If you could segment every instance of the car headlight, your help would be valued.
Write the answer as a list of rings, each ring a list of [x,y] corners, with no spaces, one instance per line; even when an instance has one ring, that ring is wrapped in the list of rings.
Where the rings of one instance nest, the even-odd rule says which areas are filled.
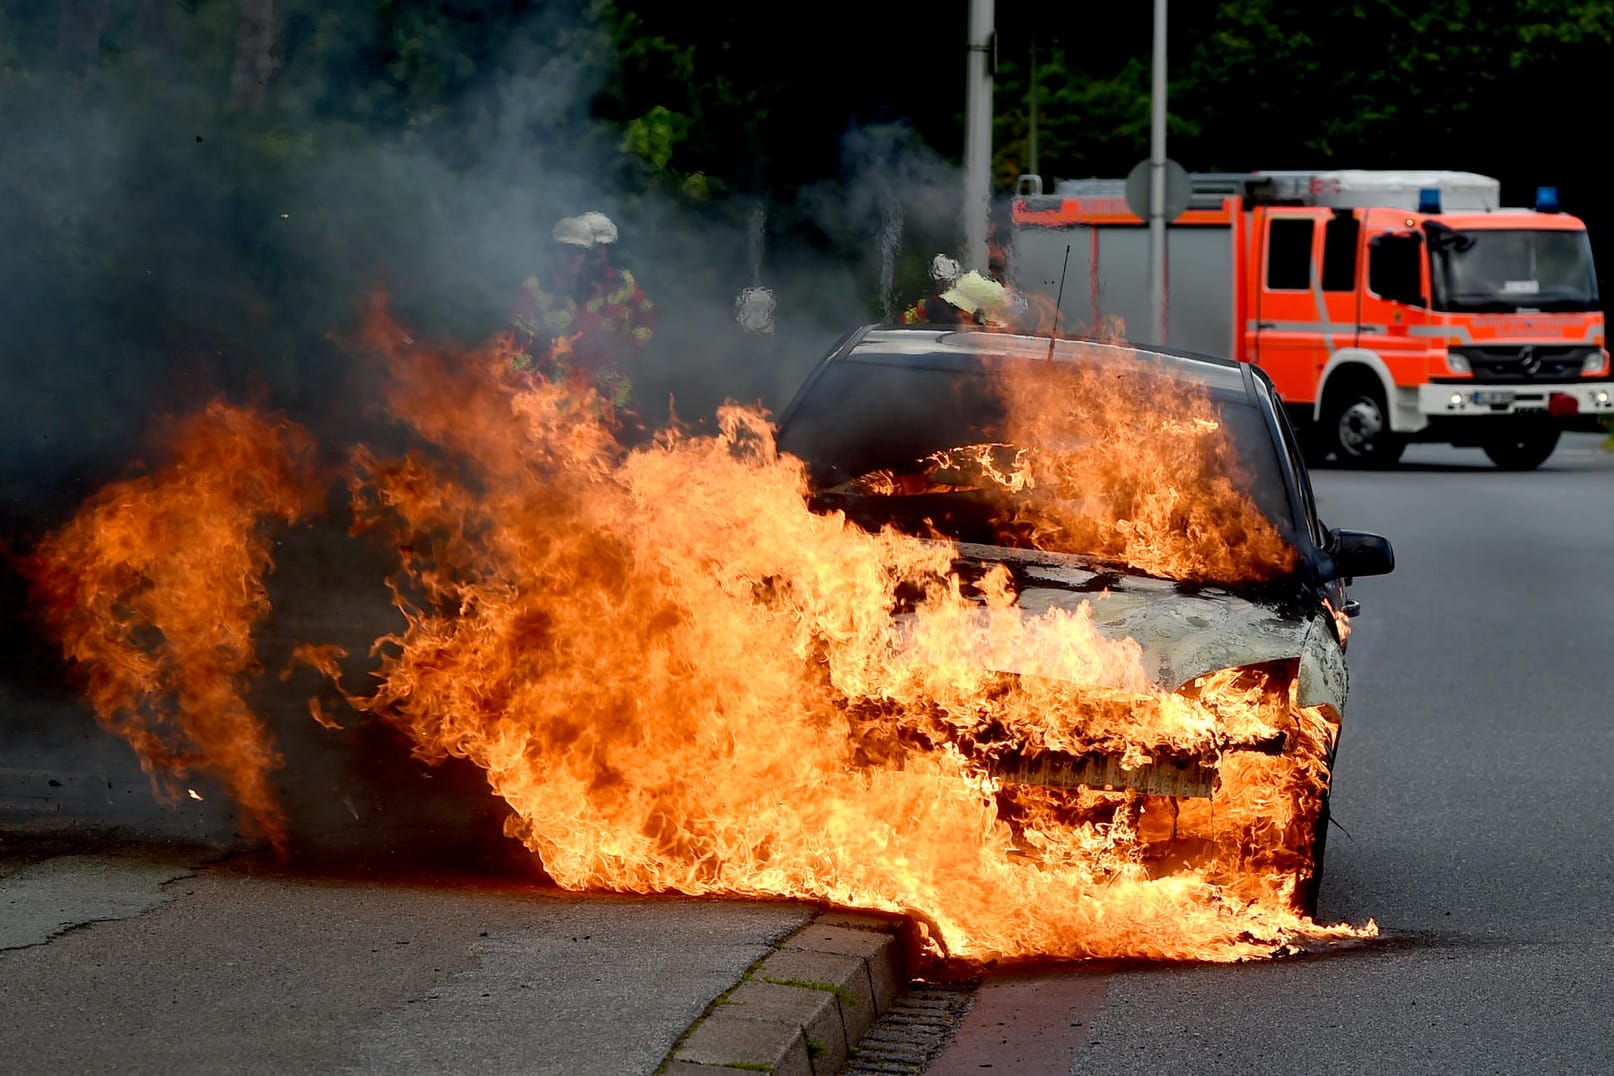
[[[1459,351],[1448,351],[1446,358],[1446,363],[1450,372],[1461,374],[1471,374],[1471,366],[1467,357]]]
[[[1581,371],[1582,375],[1599,373],[1604,370],[1608,362],[1608,351],[1599,348],[1591,351],[1583,361]]]

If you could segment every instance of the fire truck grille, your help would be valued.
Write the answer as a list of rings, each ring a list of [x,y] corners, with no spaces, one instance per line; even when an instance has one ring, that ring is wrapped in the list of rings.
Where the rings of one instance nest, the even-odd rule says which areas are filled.
[[[1453,353],[1467,359],[1472,370],[1474,381],[1486,383],[1530,383],[1580,378],[1583,361],[1597,353],[1596,348],[1566,346],[1523,345],[1521,346],[1453,349]]]

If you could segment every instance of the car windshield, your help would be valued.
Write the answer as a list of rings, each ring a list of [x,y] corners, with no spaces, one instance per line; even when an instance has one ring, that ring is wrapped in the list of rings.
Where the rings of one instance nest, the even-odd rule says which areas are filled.
[[[1429,229],[1432,255],[1433,308],[1453,312],[1564,312],[1596,310],[1601,305],[1587,233],[1577,230],[1517,229],[1452,229],[1437,227]]]
[[[1061,354],[1062,362],[1048,363],[1048,341],[993,341],[991,353],[971,353],[966,345],[921,349],[922,335],[899,352],[895,341],[875,342],[822,369],[803,389],[781,420],[779,448],[807,462],[816,506],[841,512],[867,530],[891,527],[916,536],[1079,554],[1167,578],[1232,582],[1274,577],[1293,568],[1293,512],[1264,414],[1249,399],[1238,367],[1150,355],[1108,345]]]

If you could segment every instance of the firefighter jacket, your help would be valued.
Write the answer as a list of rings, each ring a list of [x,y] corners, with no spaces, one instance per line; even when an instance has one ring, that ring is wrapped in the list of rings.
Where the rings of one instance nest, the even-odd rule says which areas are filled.
[[[977,321],[958,307],[942,299],[936,294],[920,300],[909,307],[898,317],[901,324],[973,324]]]
[[[608,267],[603,274],[574,295],[547,286],[536,277],[529,277],[523,285],[511,317],[516,347],[511,363],[519,370],[531,371],[554,381],[578,380],[591,383],[612,406],[624,409],[632,404],[633,386],[625,366],[628,355],[648,343],[653,333],[655,309],[629,270]]]
[[[518,370],[539,372],[549,377],[553,372],[544,368],[559,345],[574,336],[579,330],[579,305],[574,296],[547,284],[534,275],[524,279],[510,318],[515,346],[512,364]]]

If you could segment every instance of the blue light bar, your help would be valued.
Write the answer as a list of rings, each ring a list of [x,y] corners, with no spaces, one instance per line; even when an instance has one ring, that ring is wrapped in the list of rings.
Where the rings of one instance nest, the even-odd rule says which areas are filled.
[[[1536,211],[1546,213],[1556,213],[1560,209],[1557,188],[1549,186],[1537,187],[1535,203]]]
[[[1441,206],[1440,189],[1431,187],[1419,188],[1417,209],[1418,213],[1437,214],[1441,213]]]

